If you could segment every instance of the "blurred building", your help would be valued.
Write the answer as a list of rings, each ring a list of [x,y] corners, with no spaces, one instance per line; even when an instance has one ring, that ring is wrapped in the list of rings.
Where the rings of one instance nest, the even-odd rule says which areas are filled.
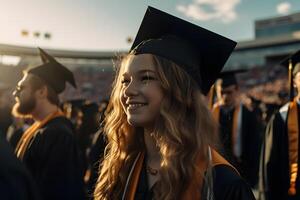
[[[300,13],[296,13],[289,15],[285,16],[259,20],[255,21],[255,39],[252,40],[239,42],[234,52],[228,61],[226,65],[226,69],[231,69],[244,68],[249,69],[259,67],[263,67],[277,65],[281,59],[290,54],[300,49]]]
[[[260,20],[255,21],[255,34],[256,38],[264,38],[277,36],[288,35],[292,34],[296,32],[299,32],[300,28],[300,13],[296,13],[290,15],[272,18]]]
[[[241,75],[239,83],[244,89],[247,94],[263,101],[271,103],[278,103],[283,100],[277,94],[288,94],[287,75],[287,70],[279,65],[280,61],[290,54],[291,54],[300,49],[300,12],[289,15],[258,20],[254,22],[255,24],[255,38],[252,40],[238,42],[237,47],[227,62],[224,70],[239,69],[247,69],[249,70],[248,74]]]

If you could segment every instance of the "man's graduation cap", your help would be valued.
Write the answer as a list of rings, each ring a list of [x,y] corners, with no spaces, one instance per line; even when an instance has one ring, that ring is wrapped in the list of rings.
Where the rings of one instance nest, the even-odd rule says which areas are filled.
[[[35,75],[37,76],[46,82],[48,86],[49,86],[58,94],[62,92],[65,88],[66,82],[69,82],[72,86],[76,88],[76,85],[74,77],[72,72],[64,66],[57,61],[56,62],[55,58],[46,53],[45,51],[40,48],[39,47],[40,54],[43,64],[37,67],[31,69],[27,71],[29,72],[27,73]]]
[[[172,61],[178,65],[190,75],[198,84],[202,92],[206,95],[218,76],[228,58],[236,46],[236,42],[210,31],[188,22],[166,13],[152,7],[148,7],[136,37],[130,50],[130,53],[136,54],[148,54],[146,53],[157,55]]]
[[[293,101],[294,95],[293,80],[293,76],[295,76],[298,71],[299,73],[300,69],[300,50],[298,50],[298,51],[289,56],[283,60],[280,64],[285,67],[288,68],[289,79],[290,95],[290,101]]]
[[[221,86],[224,88],[229,86],[234,85],[238,86],[238,83],[236,78],[236,74],[242,73],[247,71],[244,69],[239,69],[237,70],[233,70],[221,72],[220,76],[221,82]]]

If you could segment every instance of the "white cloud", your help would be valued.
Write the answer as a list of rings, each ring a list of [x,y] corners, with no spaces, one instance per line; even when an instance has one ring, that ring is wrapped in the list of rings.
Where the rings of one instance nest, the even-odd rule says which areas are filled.
[[[291,4],[288,2],[283,2],[277,5],[277,12],[280,14],[288,14],[291,8]]]
[[[235,9],[238,4],[239,4],[241,0],[193,0],[193,2],[189,4],[185,5],[177,5],[177,10],[187,16],[193,19],[201,21],[214,20],[220,20],[225,23],[228,23],[235,20],[237,18],[237,14]]]

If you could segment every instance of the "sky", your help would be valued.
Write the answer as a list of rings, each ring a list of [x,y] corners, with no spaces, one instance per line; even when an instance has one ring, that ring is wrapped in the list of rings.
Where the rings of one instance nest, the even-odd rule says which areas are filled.
[[[242,41],[254,39],[254,24],[255,20],[285,15],[297,12],[300,12],[300,0],[0,0],[0,44],[8,44],[34,47],[39,46],[43,48],[85,51],[106,51],[125,50],[129,49],[131,45],[127,40],[128,37],[134,38],[138,29],[147,7],[149,5],[213,31],[237,41]],[[51,36],[50,40],[44,37],[48,32]],[[34,36],[35,32],[41,33],[39,37]]]

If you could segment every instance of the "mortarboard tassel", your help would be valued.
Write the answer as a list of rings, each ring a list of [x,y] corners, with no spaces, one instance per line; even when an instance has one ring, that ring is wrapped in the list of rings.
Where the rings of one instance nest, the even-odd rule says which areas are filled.
[[[289,68],[288,66],[289,72],[288,71],[289,75],[289,81],[290,93],[289,97],[291,102],[293,101],[294,95],[293,80],[293,66],[291,58],[289,61]]]

